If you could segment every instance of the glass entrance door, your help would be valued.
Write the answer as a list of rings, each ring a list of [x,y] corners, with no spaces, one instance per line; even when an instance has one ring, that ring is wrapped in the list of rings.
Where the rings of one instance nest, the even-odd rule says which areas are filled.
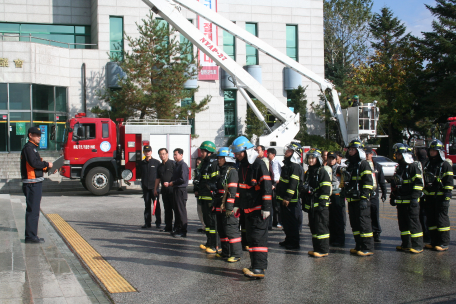
[[[21,151],[23,146],[28,140],[28,136],[27,132],[31,125],[31,118],[30,112],[10,112],[10,129],[9,127],[10,135],[10,151]]]
[[[8,116],[6,112],[4,112],[0,111],[0,152],[8,152]]]

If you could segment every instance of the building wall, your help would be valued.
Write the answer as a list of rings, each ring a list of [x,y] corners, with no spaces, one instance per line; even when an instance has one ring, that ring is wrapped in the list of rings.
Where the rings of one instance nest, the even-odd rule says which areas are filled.
[[[96,45],[94,49],[68,49],[27,42],[0,41],[0,58],[10,58],[10,68],[0,68],[0,82],[29,82],[43,84],[68,86],[70,116],[83,109],[82,64],[86,64],[88,110],[95,105],[107,106],[96,99],[95,92],[105,87],[105,66],[108,61],[109,43],[110,35],[109,16],[124,16],[124,30],[126,34],[133,37],[137,36],[136,24],[149,13],[148,7],[140,0],[20,0],[16,0],[9,3],[0,4],[0,22],[44,23],[86,25],[91,25],[92,43]],[[319,75],[324,77],[323,38],[323,0],[303,0],[299,1],[289,0],[276,1],[270,0],[252,0],[248,3],[238,0],[218,0],[218,13],[236,22],[239,27],[245,28],[245,22],[257,22],[259,38],[286,54],[286,24],[298,24],[299,62]],[[195,95],[196,103],[207,95],[213,96],[208,109],[196,115],[195,130],[199,137],[192,142],[197,147],[203,140],[212,140],[219,146],[225,144],[227,138],[224,133],[224,97],[218,81],[199,81],[200,90]],[[286,104],[286,93],[283,88],[283,65],[260,52],[259,60],[262,70],[263,86],[273,93],[280,101]],[[237,97],[238,132],[243,132],[246,110],[246,102],[238,92]],[[303,85],[308,86],[307,93],[310,107],[311,102],[318,101],[319,87],[303,77]],[[246,55],[246,46],[242,41],[236,40],[236,60],[241,65],[245,65]],[[323,134],[322,124],[309,113],[308,118],[310,132],[316,134]],[[23,57],[24,64],[22,69],[16,69],[12,63],[13,57]],[[181,12],[196,25],[196,15],[184,9]],[[223,45],[223,31],[219,29],[219,45]],[[128,52],[129,48],[126,43],[125,48]]]

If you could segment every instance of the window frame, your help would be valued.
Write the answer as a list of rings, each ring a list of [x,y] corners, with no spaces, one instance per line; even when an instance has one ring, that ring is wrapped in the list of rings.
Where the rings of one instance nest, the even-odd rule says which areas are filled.
[[[247,43],[246,44],[246,65],[259,65],[259,54],[258,49],[254,48],[254,47]],[[254,22],[246,22],[246,30],[250,33],[257,37],[258,37],[258,31],[259,33],[258,27],[258,23]],[[255,33],[253,33],[248,30],[247,25],[255,25]],[[250,55],[248,55],[249,51],[249,48],[253,48],[255,50],[255,54],[254,56]],[[255,57],[255,64],[247,63],[249,62],[248,58],[250,57]]]
[[[286,24],[286,36],[285,34],[286,40],[286,55],[296,61],[299,62],[299,40],[298,25],[296,24]],[[288,29],[292,27],[296,28],[295,29],[295,35],[294,40],[295,38],[295,45],[293,46],[288,46],[288,38],[287,40],[288,33]],[[294,48],[295,50],[295,58],[291,56],[288,54],[288,50]]]

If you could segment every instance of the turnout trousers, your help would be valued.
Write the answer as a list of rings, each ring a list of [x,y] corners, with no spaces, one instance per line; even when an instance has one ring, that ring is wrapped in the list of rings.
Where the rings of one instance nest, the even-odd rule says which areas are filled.
[[[162,187],[161,190],[163,204],[164,210],[164,215],[165,229],[166,231],[170,231],[172,230],[173,218],[173,202],[174,198],[173,193],[173,189],[169,189],[165,187]]]
[[[430,234],[431,242],[431,246],[448,246],[450,241],[450,220],[448,215],[449,209],[449,203],[442,200],[432,199],[426,198],[425,206],[426,210],[427,223]]]
[[[330,238],[329,229],[329,208],[325,207],[322,211],[316,211],[313,207],[308,214],[308,218],[311,232],[312,236],[312,241],[314,252],[323,253],[329,253],[329,236]]]
[[[346,215],[345,198],[341,197],[338,193],[330,196],[329,215],[329,223],[330,243],[338,243],[341,245],[345,245],[345,237]]]
[[[173,191],[174,197],[173,203],[174,203],[173,207],[175,215],[175,221],[174,230],[183,233],[187,233],[187,211],[186,207],[187,197],[187,192],[186,188],[180,187],[174,187]]]
[[[230,217],[227,217],[225,212],[217,212],[217,228],[221,243],[222,255],[228,257],[235,257],[240,258],[242,254],[241,241],[241,235],[239,229],[239,222],[237,218],[232,213]]]
[[[268,239],[268,232],[269,218],[263,220],[260,209],[249,213],[245,213],[245,220],[246,230],[247,244],[249,247],[249,252],[251,263],[251,269],[267,269],[268,263],[267,259],[268,257],[268,249],[267,245]]]
[[[380,224],[379,213],[379,197],[377,196],[372,196],[370,199],[371,206],[370,208],[371,212],[371,216],[372,228],[373,233],[378,233],[379,235],[382,231]]]
[[[360,204],[359,200],[357,201],[352,201],[348,203],[350,225],[351,225],[356,245],[355,248],[358,251],[365,251],[372,252],[373,248],[373,236],[371,220],[371,214],[370,201],[367,202],[367,208],[363,210],[360,209]]]
[[[40,205],[42,194],[42,181],[37,183],[24,183],[22,187],[23,192],[26,198],[26,204],[25,227],[25,239],[27,240],[38,239],[38,226],[40,211]]]
[[[244,248],[248,245],[246,233],[246,229],[245,214],[243,209],[239,209],[240,215],[239,220],[239,224],[241,232],[241,243],[243,248]]]
[[[206,196],[200,196],[199,198],[201,202],[204,223],[206,227],[205,227],[207,239],[206,246],[209,248],[215,249],[218,245],[217,238],[217,218],[216,213],[212,210],[213,206],[213,201],[212,197]]]
[[[423,250],[423,234],[419,218],[419,206],[415,207],[411,207],[411,203],[401,203],[397,205],[397,211],[399,228],[401,233],[401,238],[402,242],[401,247],[404,248],[412,248],[419,251]]]
[[[155,197],[154,194],[154,190],[152,189],[147,189],[143,188],[143,194],[145,205],[144,215],[145,225],[150,226],[151,226],[152,218],[152,206],[155,199],[157,199],[157,201],[155,213],[155,218],[156,218],[155,222],[156,226],[161,224],[161,210],[160,206],[159,197]]]
[[[300,235],[299,231],[300,227],[300,218],[302,211],[301,203],[299,201],[295,203],[290,202],[286,208],[280,199],[280,205],[281,211],[280,211],[282,219],[282,224],[285,234],[285,242],[290,245],[299,246],[300,240]]]

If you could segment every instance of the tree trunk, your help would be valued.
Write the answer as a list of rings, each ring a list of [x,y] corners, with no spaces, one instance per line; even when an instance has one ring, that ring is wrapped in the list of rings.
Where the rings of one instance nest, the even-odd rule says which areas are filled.
[[[393,131],[393,127],[392,123],[389,123],[388,126],[388,140],[389,148],[388,146],[389,154],[389,158],[392,159],[393,159],[393,152],[392,148],[394,144],[393,141],[393,135],[392,137]]]

